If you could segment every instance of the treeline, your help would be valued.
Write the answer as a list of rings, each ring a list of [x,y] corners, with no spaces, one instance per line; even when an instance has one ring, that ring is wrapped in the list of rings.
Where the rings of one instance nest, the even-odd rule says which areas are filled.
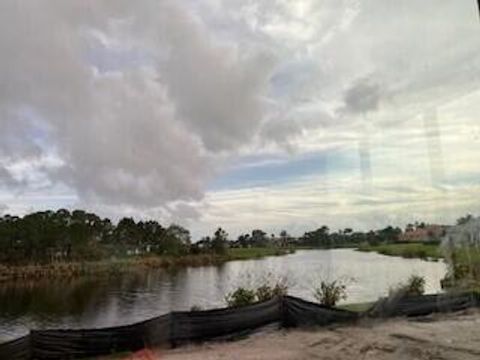
[[[62,260],[67,261],[100,260],[104,258],[149,253],[173,255],[189,254],[191,244],[189,231],[178,225],[172,225],[164,227],[155,221],[136,222],[131,218],[124,218],[115,225],[107,218],[101,218],[95,214],[79,210],[70,211],[63,209],[56,211],[35,212],[21,217],[7,215],[0,217],[0,261],[4,263],[16,264],[31,263],[45,263]]]
[[[175,256],[206,254],[225,255],[228,248],[281,246],[273,237],[269,237],[261,230],[254,230],[251,235],[239,237],[240,241],[230,241],[225,230],[218,228],[212,236],[205,237],[196,243],[192,242],[189,230],[176,224],[165,227],[153,220],[136,222],[133,218],[123,218],[115,226],[109,218],[102,218],[95,214],[80,210],[69,211],[64,208],[57,211],[44,211],[31,213],[22,217],[6,215],[0,217],[0,264],[18,265],[31,264],[46,264],[56,262],[81,261],[92,261],[113,258],[119,258],[152,254],[156,255]]]
[[[397,242],[402,232],[401,228],[389,226],[382,229],[365,232],[355,231],[351,228],[347,228],[333,232],[326,226],[322,226],[316,230],[307,232],[296,241],[296,245],[299,246],[319,248],[333,248],[353,246],[367,243],[370,245],[377,245],[381,243]]]
[[[80,210],[71,211],[64,209],[56,211],[35,212],[22,217],[7,215],[0,217],[0,263],[19,264],[33,263],[42,264],[59,261],[87,261],[150,254],[174,256],[205,253],[225,254],[228,248],[295,247],[329,248],[351,246],[363,243],[375,244],[396,241],[402,230],[390,226],[377,231],[359,232],[348,229],[331,232],[327,226],[323,226],[298,238],[291,236],[285,231],[281,231],[279,235],[269,234],[258,228],[249,233],[242,234],[235,240],[230,240],[226,230],[218,228],[212,236],[208,236],[192,243],[190,233],[187,229],[175,224],[165,227],[153,220],[137,222],[131,218],[123,218],[115,225],[107,218],[102,218],[95,214]]]

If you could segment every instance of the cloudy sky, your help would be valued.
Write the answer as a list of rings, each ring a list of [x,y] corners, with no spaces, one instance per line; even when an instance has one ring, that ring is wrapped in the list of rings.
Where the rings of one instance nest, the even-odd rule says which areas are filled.
[[[0,4],[0,213],[22,214],[35,210],[80,207],[116,219],[122,216],[156,219],[164,223],[174,221],[191,228],[194,238],[211,232],[220,224],[232,235],[258,227],[273,233],[285,229],[296,235],[325,223],[334,229],[348,226],[363,230],[392,224],[401,226],[410,221],[450,222],[466,212],[480,214],[480,25],[476,0],[194,0],[40,1],[2,0]]]

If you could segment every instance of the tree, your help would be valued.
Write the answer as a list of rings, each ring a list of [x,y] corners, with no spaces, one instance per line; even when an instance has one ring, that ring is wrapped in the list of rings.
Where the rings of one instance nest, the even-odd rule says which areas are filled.
[[[211,240],[212,239],[208,236],[204,237],[202,237],[202,239],[195,243],[190,246],[190,253],[194,254],[198,254],[206,251],[210,251],[212,247]]]
[[[162,245],[162,254],[179,255],[188,253],[189,248],[191,243],[190,236],[190,232],[186,229],[179,225],[175,224],[171,224],[166,230],[164,234]]]
[[[251,239],[253,247],[254,246],[263,247],[267,245],[268,243],[268,239],[266,235],[267,235],[265,231],[258,229],[256,229],[252,231]]]
[[[301,241],[302,245],[306,246],[317,247],[329,247],[331,244],[329,233],[329,228],[326,226],[322,226],[316,230],[309,232],[307,232],[302,236]]]
[[[282,230],[279,235],[280,239],[280,246],[284,246],[282,247],[288,246],[288,244],[291,238],[289,234],[288,234],[286,230]]]
[[[227,240],[228,236],[227,232],[220,227],[215,231],[214,236],[212,242],[212,249],[215,253],[219,254],[223,254],[226,253],[227,247]]]
[[[243,235],[239,235],[237,239],[237,244],[238,242],[239,246],[244,248],[250,246],[251,244],[250,238],[250,234],[241,234]]]
[[[71,214],[70,220],[69,220],[67,245],[69,256],[78,259],[94,260],[102,257],[101,249],[99,243],[102,231],[101,227],[102,221],[98,216],[92,213],[88,213],[82,210],[74,210]]]
[[[379,243],[379,239],[376,232],[372,230],[370,230],[366,235],[366,239],[369,245],[374,246],[378,245]]]
[[[141,241],[141,234],[138,230],[137,225],[133,219],[125,217],[120,220],[115,230],[115,235],[116,241],[126,247],[132,247],[139,246]]]
[[[131,218],[126,217],[120,220],[116,226],[107,218],[103,219],[95,214],[80,210],[71,211],[64,209],[60,209],[55,212],[51,210],[31,213],[22,217],[6,215],[0,217],[0,262],[12,264],[47,263],[59,260],[96,260],[107,256],[124,255],[127,250],[133,250],[137,253],[152,251],[162,254],[176,255],[188,253],[190,248],[190,234],[188,230],[180,226],[172,224],[167,230],[154,220],[136,222]]]
[[[177,224],[172,224],[168,227],[167,231],[171,234],[175,236],[181,243],[183,245],[188,246],[191,242],[190,234],[189,230]]]
[[[377,230],[378,240],[380,242],[397,242],[401,233],[401,229],[399,228],[394,228],[391,226],[387,226],[387,227],[378,231]]]
[[[141,233],[141,242],[142,246],[146,252],[154,251],[155,252],[159,250],[162,246],[162,241],[164,234],[166,230],[156,221],[151,220],[144,222],[140,222],[136,225]]]
[[[457,225],[463,225],[467,223],[471,220],[473,219],[473,215],[469,214],[466,215],[457,219]]]

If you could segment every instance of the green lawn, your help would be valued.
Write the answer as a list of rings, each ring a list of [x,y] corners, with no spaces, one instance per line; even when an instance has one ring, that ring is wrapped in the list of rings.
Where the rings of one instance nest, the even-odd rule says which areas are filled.
[[[397,244],[382,244],[373,246],[371,245],[362,245],[357,249],[360,251],[370,251],[377,252],[384,255],[405,257],[406,258],[420,258],[425,259],[429,258],[434,259],[438,259],[443,258],[443,255],[438,244],[412,243],[399,243]]]
[[[250,248],[234,248],[228,249],[227,255],[229,260],[242,260],[260,258],[268,256],[276,256],[285,255],[293,252],[292,249],[285,248],[267,247],[263,248],[255,247]]]

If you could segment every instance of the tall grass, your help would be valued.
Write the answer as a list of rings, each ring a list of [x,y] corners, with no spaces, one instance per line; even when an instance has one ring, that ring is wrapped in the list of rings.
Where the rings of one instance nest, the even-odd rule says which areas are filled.
[[[240,248],[238,249],[229,249],[226,254],[220,255],[207,253],[201,254],[178,256],[157,256],[153,255],[147,256],[84,262],[56,262],[48,264],[34,264],[18,266],[0,265],[0,281],[4,281],[20,279],[34,279],[63,277],[67,278],[90,275],[103,275],[114,276],[129,272],[142,271],[149,269],[165,269],[190,266],[191,267],[212,265],[216,265],[231,260],[244,260],[269,256],[285,255],[291,251],[287,249],[269,248]]]
[[[400,243],[396,244],[391,244],[369,245],[362,245],[357,249],[360,251],[377,252],[384,255],[393,256],[398,256],[406,258],[434,259],[439,259],[444,257],[438,244],[418,243]]]
[[[480,289],[480,248],[473,246],[468,246],[452,248],[449,254],[446,248],[442,250],[441,246],[436,244],[414,243],[401,243],[399,244],[382,244],[374,246],[367,245],[363,245],[358,248],[359,251],[373,251],[384,255],[397,256],[408,258],[435,259],[446,258],[448,266],[448,272],[446,276],[442,281],[442,288],[451,289],[457,288],[462,289]]]
[[[442,287],[450,290],[461,289],[480,290],[480,249],[476,246],[465,246],[446,251],[447,256],[448,270],[447,276],[442,281]]]
[[[294,250],[289,248],[267,247],[254,247],[250,248],[232,248],[227,251],[228,260],[234,260],[253,259],[260,258],[268,256],[279,256],[288,254],[293,252]]]

